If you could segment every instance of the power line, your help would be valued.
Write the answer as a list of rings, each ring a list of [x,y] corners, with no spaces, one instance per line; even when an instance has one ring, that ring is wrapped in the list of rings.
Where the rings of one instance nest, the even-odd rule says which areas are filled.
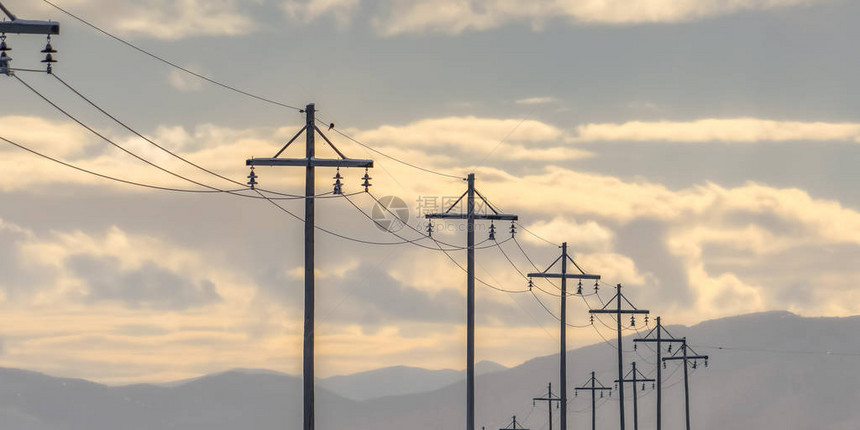
[[[64,9],[48,0],[42,1],[78,21],[107,36],[135,50],[161,62],[191,75],[226,89],[261,101],[282,107],[300,111],[303,109],[284,103],[280,102],[245,91],[192,71],[123,39]]]
[[[343,137],[377,154],[399,163],[415,169],[436,175],[460,180],[465,179],[461,176],[446,173],[442,172],[419,166],[414,164],[382,152],[360,141],[346,133],[334,127],[334,131]],[[319,121],[321,123],[325,122]]]
[[[240,89],[236,87],[195,72],[126,40],[107,31],[87,20],[63,8],[48,0],[42,0],[47,4],[76,20],[97,31],[135,50],[167,65],[215,85],[248,97],[274,105],[302,112],[301,108]],[[355,143],[382,156],[407,166],[429,173],[441,176],[458,179],[463,179],[462,176],[454,175],[441,172],[414,164],[387,154],[359,141],[348,134],[335,128],[335,132]]]
[[[92,171],[52,157],[44,154],[8,139],[4,137],[0,136],[0,140],[40,157],[84,173],[105,179],[139,187],[167,191],[190,193],[227,193],[234,194],[238,191],[244,191],[244,189],[240,190],[198,190],[182,189],[152,185],[123,179]]]
[[[223,192],[225,191],[199,182],[176,173],[164,168],[159,165],[140,156],[118,144],[84,123],[45,96],[18,76],[14,75],[15,78],[32,92],[70,119],[93,134],[120,150],[137,159],[168,174],[196,185],[215,191]]]
[[[777,349],[755,348],[734,347],[726,346],[700,345],[690,345],[691,347],[707,349],[711,349],[725,351],[748,352],[762,353],[785,354],[812,355],[835,356],[860,357],[860,352],[845,352],[826,350],[781,350]]]
[[[242,186],[246,185],[239,182],[221,175],[213,171],[194,163],[146,137],[102,108],[86,96],[73,87],[55,73],[51,75],[68,89],[103,114],[130,132],[168,154],[190,165],[205,172],[229,182]]]

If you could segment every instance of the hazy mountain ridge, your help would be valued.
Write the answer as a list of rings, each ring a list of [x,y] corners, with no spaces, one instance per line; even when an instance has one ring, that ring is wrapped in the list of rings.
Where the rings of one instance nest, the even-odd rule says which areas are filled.
[[[372,399],[433,391],[458,382],[464,380],[466,372],[451,369],[431,370],[421,368],[404,366],[395,366],[347,375],[341,375],[320,379],[317,385],[354,400],[368,400]],[[487,374],[508,369],[500,364],[489,361],[476,362],[476,375]]]
[[[860,377],[853,371],[860,357],[852,355],[826,354],[814,351],[856,352],[860,318],[804,318],[785,312],[772,312],[706,321],[692,327],[668,326],[674,336],[687,336],[698,352],[712,356],[707,370],[702,365],[693,374],[691,381],[694,426],[705,429],[716,428],[777,430],[813,428],[843,430],[860,428],[860,410],[852,406],[860,400]],[[110,387],[78,379],[58,378],[16,369],[0,369],[0,422],[3,428],[32,430],[195,429],[225,430],[246,427],[257,429],[283,429],[301,421],[301,380],[293,376],[258,370],[233,370],[169,385],[138,385]],[[441,429],[462,428],[464,421],[464,386],[460,381],[434,391],[355,402],[324,387],[322,381],[317,388],[317,428],[321,430],[349,429]],[[531,398],[544,392],[548,380],[557,385],[557,356],[537,357],[519,366],[479,376],[476,384],[478,425],[500,429],[515,413],[533,430],[546,426],[546,408],[532,405]],[[570,389],[583,383],[591,369],[608,386],[614,378],[615,350],[602,342],[569,352]],[[680,374],[671,367],[666,370],[667,389],[664,394],[664,429],[683,429],[683,395]],[[598,410],[599,429],[617,428],[617,399],[607,400]],[[650,390],[640,393],[640,425],[653,428],[655,395]],[[579,428],[588,423],[588,399],[581,397],[572,399],[570,425]],[[635,359],[646,374],[654,371],[652,351],[642,347],[624,356],[627,363]],[[392,368],[356,375],[361,379]],[[631,336],[625,337],[625,350],[632,349]],[[717,350],[714,346],[738,348],[742,350]]]

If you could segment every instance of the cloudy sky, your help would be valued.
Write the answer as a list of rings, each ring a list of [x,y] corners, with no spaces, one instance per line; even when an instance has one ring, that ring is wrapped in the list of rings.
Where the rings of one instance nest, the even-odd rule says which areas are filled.
[[[808,316],[845,316],[859,313],[860,197],[855,190],[860,149],[860,62],[856,55],[858,3],[845,0],[219,0],[55,0],[58,5],[127,40],[201,74],[296,107],[314,101],[324,122],[385,153],[456,177],[475,171],[480,191],[534,233],[553,242],[567,241],[582,267],[605,277],[604,300],[612,283],[625,283],[631,301],[672,323],[687,324],[740,313],[782,309]],[[156,191],[108,181],[44,160],[3,142],[0,163],[0,364],[115,384],[179,379],[235,367],[260,367],[298,374],[301,368],[302,270],[301,224],[265,201],[222,194]],[[302,125],[301,113],[231,92],[168,66],[103,35],[39,1],[5,0],[4,4],[22,18],[61,20],[63,33],[54,39],[58,77],[148,138],[215,172],[244,182],[246,157],[271,157]],[[392,365],[464,368],[465,274],[441,252],[410,245],[362,245],[318,232],[318,376],[328,376]],[[203,189],[139,161],[78,126],[12,77],[1,78],[0,136],[94,172],[163,187]],[[506,294],[478,285],[478,358],[511,365],[556,351],[557,323],[529,294]],[[236,186],[181,162],[110,121],[51,76],[20,72],[19,77],[81,121],[134,154],[194,181],[222,189]],[[464,181],[427,173],[380,157],[332,132],[333,141],[352,158],[376,158],[372,191],[376,196],[397,195],[410,205],[412,223],[419,223],[420,203],[461,194]],[[317,225],[340,234],[371,241],[396,243],[345,199],[321,199]],[[478,251],[478,277],[498,287],[522,291],[527,285],[502,252],[523,272],[532,266],[511,241]],[[261,187],[288,193],[302,193],[303,173],[295,168],[259,168]],[[42,37],[9,35],[14,67],[39,68]],[[521,230],[517,239],[537,265],[552,263],[559,249]],[[600,326],[568,331],[573,345],[595,342],[612,332]],[[571,300],[571,324],[588,323],[586,303],[577,297]],[[358,191],[362,170],[344,171],[347,192]],[[332,170],[319,169],[318,192],[328,192]],[[375,201],[361,193],[349,199],[368,212]],[[440,230],[441,240],[462,246],[464,235]],[[283,207],[301,215],[301,201],[282,200]],[[557,310],[558,298],[539,293],[546,306]]]

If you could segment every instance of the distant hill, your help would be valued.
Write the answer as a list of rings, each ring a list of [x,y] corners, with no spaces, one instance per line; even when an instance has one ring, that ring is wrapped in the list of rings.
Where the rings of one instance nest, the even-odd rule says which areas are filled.
[[[438,370],[429,370],[420,368],[403,366],[395,366],[348,375],[330,377],[319,380],[318,385],[338,394],[354,400],[367,400],[391,396],[398,396],[433,391],[465,380],[465,371],[460,371],[448,369]],[[489,361],[476,362],[476,375],[488,374],[506,369],[503,365]]]
[[[785,312],[770,312],[708,321],[689,328],[678,326],[668,327],[677,336],[687,336],[699,352],[711,355],[708,369],[700,365],[691,376],[693,423],[697,429],[745,429],[770,430],[801,429],[857,430],[860,426],[860,378],[856,371],[860,356],[840,353],[860,351],[860,318],[804,318]],[[0,369],[0,428],[34,430],[130,430],[181,429],[185,430],[296,429],[301,421],[301,380],[293,376],[258,370],[235,370],[171,384],[110,387],[76,379],[58,378],[18,369]],[[317,429],[324,430],[456,429],[464,427],[464,388],[459,372],[395,367],[320,381],[317,391]],[[516,367],[483,374],[476,381],[478,426],[495,429],[505,426],[514,414],[532,430],[544,429],[547,419],[545,406],[532,406],[531,397],[542,394],[548,381],[557,384],[557,356],[538,357]],[[604,342],[569,352],[570,387],[583,383],[592,369],[608,386],[614,378],[615,350]],[[679,368],[670,366],[666,371],[664,430],[683,429],[683,394]],[[599,429],[617,429],[617,396],[601,400],[598,410]],[[569,406],[572,429],[589,427],[588,398],[575,397]],[[653,353],[644,347],[632,352],[631,336],[625,337],[626,362],[636,360],[646,374],[653,373]],[[648,386],[644,392],[639,390],[641,428],[654,428],[654,395]],[[456,380],[446,386],[426,392],[428,375]],[[412,380],[417,393],[395,394],[411,383],[399,384],[392,381],[398,375]],[[355,391],[355,384],[378,384],[377,391]],[[347,397],[371,396],[362,402]],[[380,398],[381,393],[394,393]]]

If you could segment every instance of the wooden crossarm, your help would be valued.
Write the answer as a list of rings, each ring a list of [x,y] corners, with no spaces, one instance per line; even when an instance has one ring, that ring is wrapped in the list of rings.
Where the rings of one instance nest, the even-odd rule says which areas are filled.
[[[530,277],[543,278],[556,278],[579,279],[597,280],[602,279],[600,275],[583,274],[579,274],[573,273],[563,275],[559,273],[530,273],[526,276]]]
[[[335,167],[358,167],[373,168],[373,160],[357,159],[343,159],[297,158],[255,158],[246,160],[246,165],[251,166],[296,166]]]

